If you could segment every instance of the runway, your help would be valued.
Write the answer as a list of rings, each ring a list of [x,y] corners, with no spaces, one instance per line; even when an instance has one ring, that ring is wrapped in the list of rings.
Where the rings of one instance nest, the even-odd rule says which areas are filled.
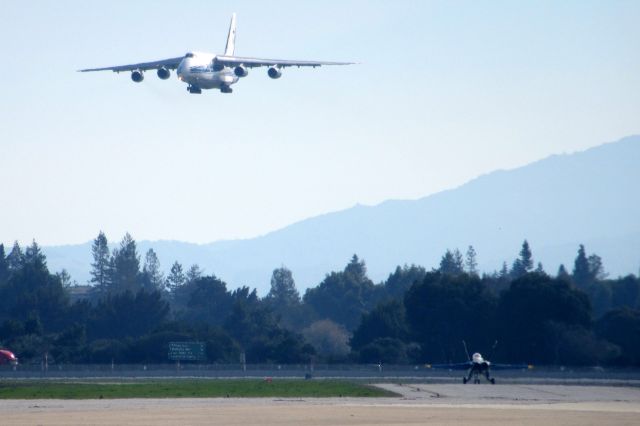
[[[637,425],[640,412],[640,389],[631,387],[536,385],[465,385],[413,384],[384,384],[376,385],[397,393],[399,397],[383,398],[307,398],[291,399],[273,398],[157,399],[82,400],[4,400],[0,405],[0,418],[3,424],[22,425],[113,425],[118,424],[141,425],[267,425],[455,425],[459,424],[478,425],[512,424],[525,425]]]

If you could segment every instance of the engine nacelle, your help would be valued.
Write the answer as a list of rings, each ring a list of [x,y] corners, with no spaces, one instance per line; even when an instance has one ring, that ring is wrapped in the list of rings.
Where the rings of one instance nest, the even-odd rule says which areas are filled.
[[[268,70],[268,76],[273,79],[277,79],[281,77],[282,75],[282,71],[276,67],[270,67]]]
[[[160,67],[157,71],[157,74],[160,79],[165,80],[169,78],[170,76],[170,70],[164,67]]]
[[[132,71],[131,78],[134,82],[139,83],[143,81],[144,80],[144,76],[142,71],[138,70]]]
[[[224,69],[224,65],[220,63],[216,60],[214,59],[212,66],[213,71],[218,72],[222,71]]]
[[[239,65],[234,68],[234,74],[238,77],[246,77],[248,74],[248,69],[243,65]]]

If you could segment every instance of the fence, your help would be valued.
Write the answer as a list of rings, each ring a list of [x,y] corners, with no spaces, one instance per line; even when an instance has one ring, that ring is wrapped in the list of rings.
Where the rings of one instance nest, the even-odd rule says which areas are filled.
[[[74,378],[179,378],[263,378],[267,377],[296,378],[334,378],[380,380],[393,380],[456,383],[460,381],[464,371],[454,371],[429,368],[423,365],[345,364],[249,364],[244,366],[240,364],[205,364],[181,362],[173,364],[61,364],[47,365],[37,364],[12,366],[6,365],[0,366],[0,379],[57,378],[65,379]],[[531,369],[494,371],[493,375],[500,381],[509,382],[574,383],[587,384],[592,382],[640,386],[640,369],[625,368],[577,367],[542,366]]]

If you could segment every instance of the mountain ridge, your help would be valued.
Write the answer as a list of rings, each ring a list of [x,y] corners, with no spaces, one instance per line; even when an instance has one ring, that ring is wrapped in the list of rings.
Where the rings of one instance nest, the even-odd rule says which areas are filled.
[[[413,200],[387,200],[372,206],[357,204],[353,207],[308,218],[254,238],[199,244],[165,240],[139,242],[141,255],[151,246],[156,250],[165,270],[176,260],[185,267],[196,262],[209,273],[215,273],[233,287],[244,285],[256,287],[262,295],[268,291],[270,275],[274,268],[285,265],[292,270],[299,288],[304,289],[318,284],[327,272],[343,268],[352,254],[356,253],[367,262],[372,280],[381,281],[400,264],[420,264],[428,268],[436,267],[444,250],[458,248],[463,252],[469,244],[476,248],[481,271],[491,271],[514,259],[524,238],[529,240],[536,261],[540,260],[552,274],[562,262],[570,270],[579,243],[585,243],[588,252],[594,252],[603,257],[605,268],[615,274],[636,273],[640,264],[640,205],[633,183],[640,182],[640,172],[636,164],[640,158],[640,136],[629,136],[618,141],[606,143],[580,152],[556,154],[513,169],[502,169],[481,175],[459,186]],[[80,267],[84,263],[87,277],[90,261],[90,242],[79,245],[43,248],[54,271],[65,267],[76,280],[84,280]]]

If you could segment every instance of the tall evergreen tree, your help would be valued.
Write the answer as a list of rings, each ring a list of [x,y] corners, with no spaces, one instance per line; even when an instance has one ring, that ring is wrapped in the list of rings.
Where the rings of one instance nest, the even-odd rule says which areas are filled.
[[[186,283],[186,277],[183,271],[182,265],[179,262],[175,261],[171,268],[169,276],[168,275],[167,280],[166,286],[171,293],[173,293],[180,287]]]
[[[143,268],[144,283],[147,290],[151,291],[162,290],[164,286],[164,276],[160,268],[160,263],[156,253],[151,247],[145,255],[145,262]]]
[[[197,264],[193,264],[188,270],[186,274],[186,283],[191,283],[195,281],[203,276],[203,272],[201,268]]]
[[[91,277],[90,281],[101,295],[107,292],[110,285],[113,272],[111,267],[112,267],[109,250],[107,237],[101,230],[92,245],[92,252],[93,260],[90,273]]]
[[[300,303],[300,296],[295,284],[291,271],[285,267],[281,267],[274,270],[272,274],[270,290],[266,297],[268,301],[287,306],[291,306]]]
[[[590,278],[590,271],[589,264],[584,245],[580,244],[577,256],[574,263],[573,276],[574,281],[578,286],[583,287],[589,284]]]
[[[464,271],[464,258],[459,249],[456,248],[453,252],[454,260],[457,268],[458,267],[463,273]]]
[[[4,246],[3,244],[0,244],[0,283],[1,283],[7,279],[9,272],[9,266],[6,258]]]
[[[499,270],[498,278],[501,280],[507,280],[509,276],[509,271],[506,260],[505,262],[504,260],[503,263],[500,272]]]
[[[55,274],[58,278],[63,287],[66,288],[70,287],[72,284],[72,280],[70,275],[67,270],[63,268],[61,271]]]
[[[466,270],[469,274],[473,274],[478,275],[477,265],[478,267],[477,260],[477,255],[474,248],[471,244],[467,249],[465,262]]]
[[[346,275],[347,274],[351,275],[353,279],[357,282],[362,283],[368,280],[366,266],[364,261],[359,260],[358,255],[354,254],[351,259],[350,263],[346,266],[344,271]]]
[[[526,272],[533,270],[534,264],[530,247],[528,241],[525,239],[522,246],[520,253],[519,252],[521,262]]]
[[[589,276],[592,281],[600,281],[606,279],[608,274],[605,272],[603,264],[601,257],[596,254],[591,254],[587,259],[589,267]]]
[[[128,291],[133,293],[137,293],[141,286],[138,280],[138,276],[140,272],[140,259],[137,250],[136,243],[128,232],[122,240],[118,249],[114,250],[113,259],[113,263],[114,271],[112,288],[117,293]]]
[[[31,245],[26,248],[24,256],[24,263],[32,266],[38,269],[46,269],[46,258],[36,241],[34,240]]]
[[[571,277],[570,276],[565,267],[562,263],[559,267],[557,274],[557,278],[561,280],[568,281],[569,281]]]
[[[519,253],[519,257],[515,260],[512,266],[511,272],[512,278],[518,278],[533,270],[533,262],[532,253],[529,245],[527,240],[524,240],[522,247]]]
[[[24,255],[20,246],[16,240],[12,248],[12,249],[7,256],[7,263],[9,271],[14,272],[18,270],[23,266],[24,262]]]
[[[439,269],[443,274],[454,275],[458,275],[463,273],[464,271],[463,261],[461,253],[457,249],[453,252],[447,249],[441,260]]]

